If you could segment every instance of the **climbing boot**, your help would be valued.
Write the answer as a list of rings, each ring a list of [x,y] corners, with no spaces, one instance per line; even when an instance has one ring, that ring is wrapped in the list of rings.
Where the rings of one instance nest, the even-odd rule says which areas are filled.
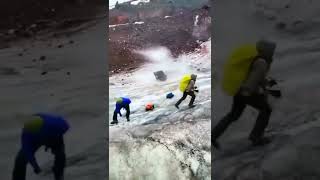
[[[191,104],[193,105],[189,105],[189,108],[193,108],[197,105]]]
[[[118,121],[113,120],[111,123],[112,124],[118,124]]]

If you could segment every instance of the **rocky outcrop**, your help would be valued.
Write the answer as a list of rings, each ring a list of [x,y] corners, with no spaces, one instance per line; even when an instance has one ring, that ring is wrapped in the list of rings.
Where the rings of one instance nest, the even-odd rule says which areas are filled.
[[[134,51],[155,46],[164,46],[169,49],[174,57],[176,57],[184,53],[192,52],[199,47],[198,40],[208,40],[210,36],[210,32],[208,30],[211,25],[211,21],[209,17],[208,13],[202,13],[209,10],[199,8],[194,10],[181,9],[170,16],[165,14],[157,15],[146,18],[139,18],[145,20],[140,22],[136,22],[129,17],[129,23],[120,25],[109,25],[109,63],[109,73],[120,72],[116,69],[123,69],[140,67],[138,66],[146,60],[135,55]],[[196,15],[200,17],[199,24],[194,25]],[[142,10],[140,14],[148,13],[149,11]],[[203,23],[203,19],[207,19],[207,23]],[[162,12],[166,12],[160,9],[158,10]],[[132,64],[132,62],[137,62],[137,64]]]

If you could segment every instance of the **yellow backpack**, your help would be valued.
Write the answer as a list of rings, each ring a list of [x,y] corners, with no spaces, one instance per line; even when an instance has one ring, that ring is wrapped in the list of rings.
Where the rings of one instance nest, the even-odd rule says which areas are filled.
[[[255,44],[246,44],[246,45],[239,46],[241,47],[235,49],[231,54],[231,55],[225,63],[223,71],[222,88],[225,93],[231,96],[233,96],[236,94],[240,87],[243,82],[247,77],[252,63],[256,58],[258,54]]]
[[[184,92],[186,89],[191,79],[191,75],[189,74],[185,75],[184,75],[180,81],[179,87],[180,91]]]

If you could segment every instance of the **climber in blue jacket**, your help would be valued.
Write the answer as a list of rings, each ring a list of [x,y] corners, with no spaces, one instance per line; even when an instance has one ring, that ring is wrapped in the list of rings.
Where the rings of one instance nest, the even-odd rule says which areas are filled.
[[[46,152],[49,148],[54,156],[55,156],[54,165],[52,169],[54,174],[55,180],[63,180],[64,170],[66,163],[65,147],[64,144],[63,136],[69,129],[69,125],[63,117],[51,114],[42,113],[38,113],[33,115],[33,119],[24,124],[24,127],[22,131],[21,142],[22,140],[22,146],[16,157],[15,162],[13,173],[13,180],[25,180],[26,176],[26,172],[27,164],[30,163],[35,173],[38,174],[42,171],[38,164],[35,157],[35,153],[41,146],[45,146]]]
[[[121,117],[122,115],[120,111],[123,107],[126,111],[126,115],[127,121],[130,121],[130,106],[129,106],[131,102],[132,101],[128,98],[121,97],[117,99],[116,104],[116,109],[114,111],[113,118],[113,122],[112,120],[111,124],[117,124],[118,122],[117,118],[117,114],[119,114]]]

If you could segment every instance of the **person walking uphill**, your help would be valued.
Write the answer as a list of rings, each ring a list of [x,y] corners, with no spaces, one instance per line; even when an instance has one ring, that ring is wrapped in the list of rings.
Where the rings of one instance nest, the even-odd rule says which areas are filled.
[[[22,133],[21,139],[22,143],[22,148],[18,153],[16,157],[15,162],[13,173],[13,180],[26,180],[26,174],[27,164],[30,163],[35,173],[38,174],[42,171],[38,164],[35,157],[35,153],[41,146],[45,146],[46,152],[49,148],[54,156],[55,156],[54,165],[52,169],[53,171],[55,180],[63,180],[64,170],[66,163],[65,147],[64,144],[63,136],[69,129],[69,125],[64,118],[55,115],[42,113],[37,114],[33,115],[33,119],[25,123]]]
[[[178,101],[175,105],[175,107],[179,109],[179,106],[183,100],[185,100],[188,95],[191,96],[191,99],[189,103],[189,107],[194,107],[195,105],[193,104],[195,100],[196,96],[194,92],[198,92],[197,87],[195,85],[196,80],[197,76],[198,75],[192,74],[190,75],[185,75],[180,82],[180,86],[179,88],[183,93],[183,95]]]
[[[261,40],[252,46],[244,46],[233,53],[230,62],[226,64],[224,71],[223,87],[225,92],[233,96],[233,102],[231,110],[226,116],[224,116],[212,130],[212,142],[215,147],[219,149],[219,144],[217,140],[232,122],[238,120],[247,105],[249,105],[260,111],[253,129],[250,134],[249,138],[254,146],[267,144],[271,141],[264,136],[264,131],[267,126],[272,110],[267,100],[267,91],[266,86],[269,84],[266,76],[268,72],[272,62],[276,44],[273,42],[265,40]],[[237,60],[243,62],[236,63]],[[236,68],[243,68],[241,69],[234,69]],[[241,58],[238,60],[237,57]]]
[[[123,107],[126,111],[126,115],[127,121],[130,121],[130,106],[131,100],[128,98],[120,97],[122,98],[118,98],[116,102],[116,109],[114,111],[113,118],[113,122],[112,120],[111,124],[117,124],[117,122],[118,124],[117,115],[118,113],[121,117],[122,115],[120,111]]]

